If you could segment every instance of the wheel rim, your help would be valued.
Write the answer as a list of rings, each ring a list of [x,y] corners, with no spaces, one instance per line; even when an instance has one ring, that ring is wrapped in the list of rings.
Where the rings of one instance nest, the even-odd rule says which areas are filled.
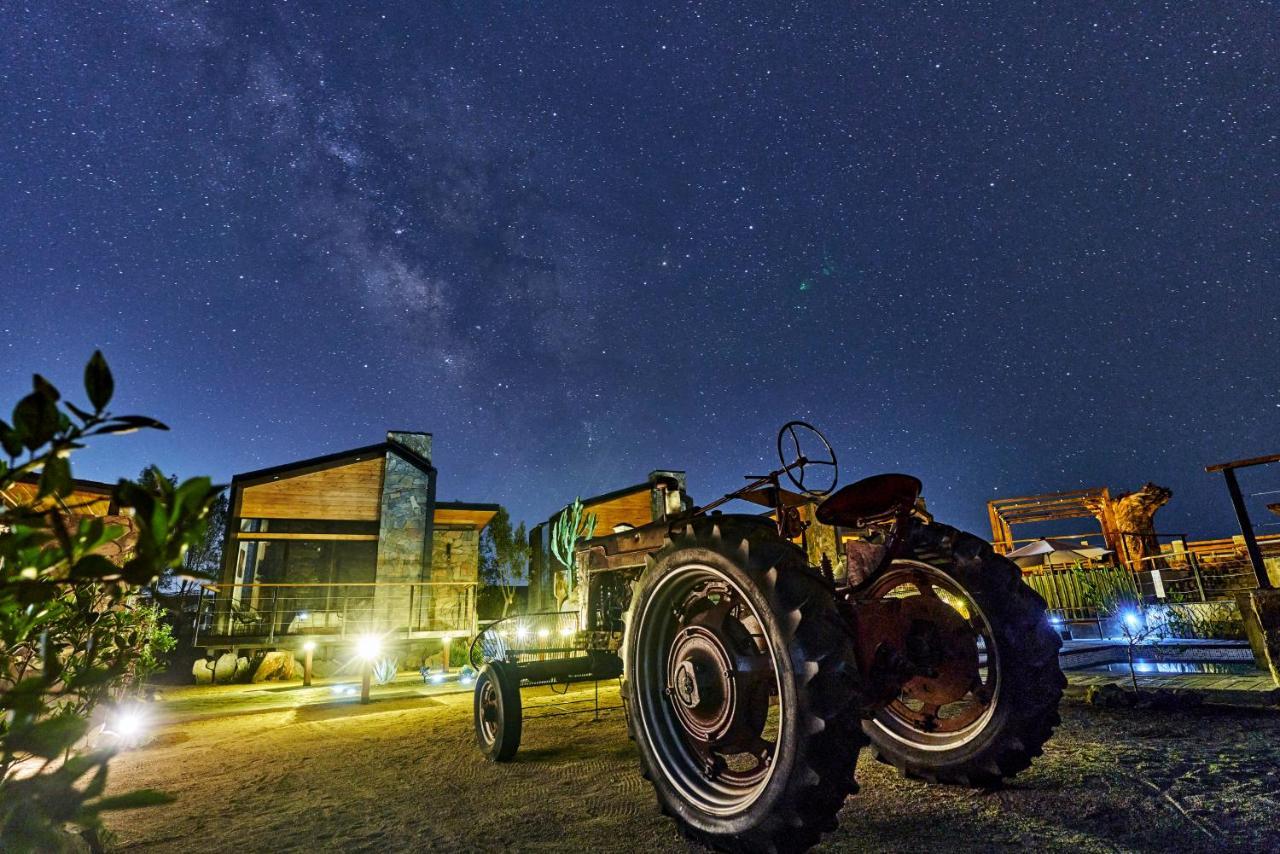
[[[891,737],[917,748],[936,750],[952,749],[967,743],[979,735],[990,720],[997,706],[1001,686],[999,648],[989,620],[979,605],[958,581],[937,567],[914,561],[897,561],[878,579],[869,592],[869,598],[890,598],[931,597],[954,611],[953,619],[961,619],[973,633],[973,648],[955,647],[951,658],[939,663],[939,677],[931,680],[918,677],[905,684],[902,694],[875,716],[874,725]],[[940,607],[932,603],[920,603],[927,607]]]
[[[685,800],[708,814],[722,816],[740,812],[760,798],[778,763],[778,748],[787,718],[776,659],[764,633],[764,621],[741,587],[720,569],[692,563],[669,572],[657,585],[637,619],[633,682],[637,687],[636,714],[660,772]]]
[[[496,688],[492,679],[486,679],[480,689],[480,716],[479,721],[482,737],[487,745],[496,742],[498,721],[500,713]]]

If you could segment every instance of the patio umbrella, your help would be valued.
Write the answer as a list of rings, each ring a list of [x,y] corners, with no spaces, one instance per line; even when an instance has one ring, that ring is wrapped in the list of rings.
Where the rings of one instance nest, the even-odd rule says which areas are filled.
[[[1004,555],[1023,568],[1059,566],[1069,566],[1077,563],[1088,564],[1111,552],[1106,549],[1085,546],[1065,540],[1046,538],[1028,543]]]

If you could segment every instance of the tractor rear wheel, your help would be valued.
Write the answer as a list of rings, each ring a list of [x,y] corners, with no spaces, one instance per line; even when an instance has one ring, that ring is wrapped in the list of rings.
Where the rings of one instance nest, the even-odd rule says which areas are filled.
[[[771,523],[737,517],[715,517],[690,523],[655,554],[636,585],[628,618],[625,696],[644,775],[653,785],[661,810],[675,820],[687,837],[714,848],[735,852],[804,851],[837,825],[836,815],[848,794],[856,790],[853,775],[859,748],[865,741],[855,707],[860,683],[848,625],[826,583],[809,568],[800,550],[778,538]]]
[[[906,684],[898,698],[863,725],[876,759],[894,765],[906,778],[989,788],[1028,768],[1060,721],[1057,708],[1066,682],[1057,659],[1062,640],[1048,623],[1043,599],[1021,580],[1021,570],[979,538],[944,525],[912,522],[905,556],[872,580],[864,598],[919,597],[911,606],[940,617],[936,622],[949,641],[933,677],[916,677]]]

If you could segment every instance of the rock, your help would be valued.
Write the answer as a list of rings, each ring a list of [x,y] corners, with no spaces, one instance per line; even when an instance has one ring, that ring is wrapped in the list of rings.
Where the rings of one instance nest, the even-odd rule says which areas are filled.
[[[1089,686],[1086,692],[1085,699],[1088,704],[1108,708],[1118,708],[1132,706],[1136,696],[1113,684],[1099,685]]]
[[[234,682],[244,682],[248,680],[251,669],[250,660],[246,657],[242,656],[237,659],[234,675]]]
[[[313,678],[327,678],[333,675],[341,666],[341,662],[329,659],[313,659],[312,668],[312,672]]]
[[[192,674],[195,680],[196,684],[212,684],[214,677],[214,669],[211,661],[203,658],[199,658],[194,661],[192,669]]]
[[[213,681],[217,684],[228,684],[234,681],[236,673],[237,657],[234,653],[228,652],[218,657],[213,666]]]
[[[295,678],[295,671],[300,671],[291,651],[272,651],[264,654],[259,661],[251,679],[254,684],[266,681],[286,681]]]

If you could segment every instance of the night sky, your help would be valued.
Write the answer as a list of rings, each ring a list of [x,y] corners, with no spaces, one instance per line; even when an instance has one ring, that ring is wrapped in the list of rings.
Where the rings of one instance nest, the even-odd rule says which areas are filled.
[[[434,432],[441,499],[502,502],[533,523],[570,499],[641,481],[652,468],[687,468],[694,498],[706,501],[772,462],[774,430],[792,417],[826,429],[841,456],[843,480],[891,469],[920,475],[936,516],[987,536],[987,499],[1101,484],[1129,490],[1151,479],[1175,490],[1159,529],[1205,536],[1232,532],[1225,490],[1205,464],[1280,451],[1280,17],[1273,3],[1054,4],[500,3],[71,3],[0,3],[0,401],[17,401],[35,369],[72,388],[93,348],[102,348],[117,373],[118,409],[158,416],[174,431],[112,440],[81,456],[77,475],[112,480],[153,461],[168,470],[216,477],[380,441],[387,427]],[[1244,478],[1249,490],[1280,489],[1280,466]]]

